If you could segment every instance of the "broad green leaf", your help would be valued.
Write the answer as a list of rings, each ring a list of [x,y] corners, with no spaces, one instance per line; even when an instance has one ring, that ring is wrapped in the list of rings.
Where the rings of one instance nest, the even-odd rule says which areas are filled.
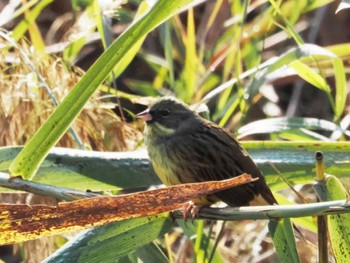
[[[269,225],[269,229],[273,242],[275,250],[280,262],[288,262],[295,263],[300,262],[300,260],[296,249],[296,245],[293,231],[291,221],[288,217],[287,219],[275,220],[270,220]]]
[[[105,226],[99,227],[83,232],[75,238],[67,243],[43,262],[82,262],[86,263],[91,262],[114,262],[119,258],[150,243],[154,240],[170,230],[173,224],[169,218],[167,213],[149,217],[145,217],[136,219],[132,219],[110,224]]]
[[[146,14],[132,24],[95,62],[75,87],[67,96],[44,124],[26,145],[22,152],[16,158],[10,167],[11,176],[21,176],[27,179],[31,179],[48,153],[51,147],[53,147],[69,127],[75,118],[81,111],[86,103],[94,92],[109,74],[114,67],[135,44],[150,31],[162,22],[179,11],[192,1],[188,0],[182,0],[174,1],[158,0],[150,9]]]
[[[44,184],[60,187],[65,187],[82,190],[100,191],[130,189],[128,190],[147,188],[152,185],[159,185],[160,181],[153,171],[148,159],[146,152],[112,153],[87,151],[83,151],[74,149],[57,148],[53,148],[41,166],[33,181]],[[8,147],[4,148],[0,148],[0,171],[6,171],[14,158],[21,150],[21,148],[13,147]],[[0,187],[0,192],[5,191],[10,191]]]
[[[337,262],[348,262],[350,259],[350,213],[340,214],[328,215],[328,228],[329,238],[336,261]],[[348,200],[349,196],[348,192],[337,177],[333,175],[327,175],[324,181],[319,181],[315,183],[314,187],[318,197],[322,201],[344,200]]]
[[[71,188],[85,191],[89,189],[93,191],[132,189],[138,189],[160,184],[160,180],[156,176],[149,162],[146,152],[131,152],[109,153],[60,148],[53,148],[41,166],[33,181],[54,186]],[[242,145],[245,147],[264,174],[272,190],[277,191],[288,187],[280,178],[274,167],[292,183],[299,184],[312,183],[315,172],[314,161],[314,153],[321,150],[325,156],[326,173],[336,174],[345,182],[350,183],[350,164],[349,160],[350,142],[297,142],[241,141]],[[12,161],[23,148],[17,147],[5,147],[0,149],[0,171],[7,171]],[[8,192],[14,190],[0,188],[0,192]]]

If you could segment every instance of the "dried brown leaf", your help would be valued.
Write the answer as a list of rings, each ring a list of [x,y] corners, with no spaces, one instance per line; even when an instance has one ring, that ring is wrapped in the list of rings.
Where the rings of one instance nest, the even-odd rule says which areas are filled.
[[[175,210],[180,208],[187,202],[194,198],[201,197],[225,189],[257,180],[246,174],[229,180],[180,185],[154,190],[116,196],[102,196],[79,200],[70,202],[60,203],[56,206],[36,205],[0,204],[0,245],[8,244],[18,242],[34,239],[43,236],[57,234],[73,230],[78,230],[103,225],[108,223],[127,219],[154,215],[165,212]]]

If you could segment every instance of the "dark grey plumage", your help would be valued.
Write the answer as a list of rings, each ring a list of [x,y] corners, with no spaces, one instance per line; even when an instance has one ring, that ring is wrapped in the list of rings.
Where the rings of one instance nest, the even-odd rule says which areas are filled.
[[[266,183],[262,174],[247,152],[243,149],[230,132],[209,121],[204,119],[182,102],[173,98],[164,98],[157,101],[149,107],[145,138],[149,155],[152,163],[157,174],[166,185],[172,185],[182,183],[200,182],[214,180],[223,180],[238,176],[244,173],[250,174],[255,178],[260,178],[256,182],[239,186],[216,193],[215,196],[230,206],[244,206],[249,205],[252,201],[256,204],[264,205],[277,203]],[[208,199],[209,203],[213,202],[215,198],[209,197]]]

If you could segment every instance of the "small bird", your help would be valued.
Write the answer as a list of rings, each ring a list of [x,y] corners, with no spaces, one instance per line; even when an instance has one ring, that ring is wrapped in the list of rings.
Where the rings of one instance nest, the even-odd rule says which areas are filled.
[[[165,97],[157,100],[145,111],[140,113],[136,116],[146,122],[145,135],[145,142],[151,162],[156,173],[162,182],[168,186],[180,184],[229,179],[245,173],[249,174],[254,178],[260,178],[257,181],[217,192],[213,195],[193,200],[194,205],[199,207],[208,206],[220,200],[230,206],[271,205],[277,203],[262,174],[250,156],[229,131],[203,118],[197,113],[193,111],[184,103],[176,98]]]

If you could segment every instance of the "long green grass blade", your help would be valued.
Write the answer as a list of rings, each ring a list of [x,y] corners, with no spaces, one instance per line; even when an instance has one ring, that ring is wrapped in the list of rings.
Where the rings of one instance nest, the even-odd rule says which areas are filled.
[[[285,15],[283,15],[280,8],[276,2],[277,1],[271,0],[269,0],[270,3],[274,10],[274,12],[276,12],[280,20],[281,19],[286,27],[285,30],[294,40],[299,45],[304,44],[304,42],[300,35],[298,34],[290,22],[286,19]],[[301,15],[298,13],[297,13],[293,15],[295,16]]]
[[[186,223],[185,224],[183,220],[177,220],[178,223],[186,235],[196,247],[196,255],[198,262],[208,263],[209,257],[214,247],[214,244],[205,233],[200,233],[202,234],[198,236],[197,230],[198,232],[198,230],[194,224]],[[223,263],[225,262],[221,255],[216,251],[214,251],[211,263]],[[198,243],[193,237],[199,238],[199,239]],[[198,227],[202,229],[202,226]],[[199,224],[203,224],[203,222]]]
[[[174,86],[175,81],[174,72],[173,48],[171,33],[171,25],[169,21],[168,21],[161,25],[161,27],[160,34],[162,46],[163,46],[165,58],[167,63],[168,72],[169,78],[169,82],[170,86]]]
[[[86,103],[94,92],[108,75],[114,67],[135,44],[140,39],[162,22],[183,8],[187,4],[191,2],[190,0],[169,1],[161,0],[156,2],[148,12],[126,30],[98,59],[87,72],[81,80],[62,102],[42,127],[37,132],[31,140],[27,144],[23,150],[16,158],[10,166],[10,171],[13,176],[21,176],[27,179],[31,179],[48,153],[51,147],[54,146],[69,127],[75,118],[81,111]]]
[[[333,45],[326,47],[326,48],[337,56],[340,57],[345,57],[349,55],[350,55],[350,43],[344,43],[340,44]]]
[[[344,68],[343,63],[340,59],[333,59],[332,62],[333,62],[335,81],[336,79],[336,89],[335,102],[336,100],[335,109],[335,116],[336,118],[340,118],[344,110],[345,105],[347,96],[347,91],[346,76]]]
[[[291,222],[289,218],[285,218],[277,221],[272,219],[269,223],[269,228],[277,256],[278,256],[280,262],[286,262],[295,263],[300,262],[300,260],[297,252],[295,240]]]
[[[196,223],[197,223],[196,236],[194,247],[194,251],[196,255],[196,258],[197,262],[208,262],[208,251],[205,250],[205,243],[208,243],[208,238],[205,234],[204,236],[204,231],[205,221],[203,220],[197,220]]]
[[[178,95],[183,98],[184,101],[189,102],[195,92],[197,85],[198,60],[196,49],[196,38],[195,31],[194,18],[193,9],[188,9],[187,26],[187,34],[185,44],[186,53],[185,64],[183,73],[183,77],[185,86],[185,88],[180,89],[185,92]]]
[[[108,26],[108,25],[105,24],[105,20],[107,20],[107,17],[105,17],[101,10],[99,1],[95,0],[93,0],[91,3],[92,11],[94,15],[94,19],[96,24],[97,30],[98,31],[102,42],[104,50],[105,49],[111,44],[112,40],[112,32],[109,30],[107,30]]]
[[[325,79],[306,64],[298,60],[296,60],[290,64],[290,68],[291,67],[296,71],[299,76],[312,85],[328,93],[330,92],[330,88],[328,84]]]
[[[146,38],[146,33],[144,36],[139,38],[129,50],[125,53],[123,57],[116,65],[113,70],[114,76],[116,79],[122,73],[131,62],[132,60],[140,49],[145,38]],[[149,5],[146,1],[142,1],[144,2],[141,2],[138,10],[135,16],[135,20],[136,20],[149,9]]]
[[[40,14],[42,10],[52,2],[54,1],[52,0],[44,0],[42,1],[38,1],[38,4],[26,15],[26,19],[22,20],[15,28],[12,32],[12,34],[13,38],[17,41],[22,38],[24,34],[25,34],[32,23],[34,23],[34,22]]]

